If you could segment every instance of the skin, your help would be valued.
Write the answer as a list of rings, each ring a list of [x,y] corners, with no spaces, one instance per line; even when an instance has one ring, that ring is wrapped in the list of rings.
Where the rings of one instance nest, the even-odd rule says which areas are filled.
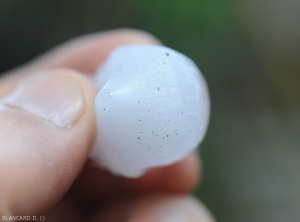
[[[183,217],[188,221],[209,222],[214,221],[211,215],[202,204],[188,195],[193,190],[199,181],[200,169],[199,159],[194,153],[177,163],[169,166],[152,169],[139,179],[128,179],[112,175],[108,172],[88,165],[88,157],[96,135],[94,100],[97,93],[89,81],[86,73],[94,73],[98,66],[104,61],[111,50],[122,44],[161,44],[156,38],[144,32],[133,30],[116,30],[107,32],[93,34],[80,37],[65,43],[57,47],[27,64],[5,73],[0,80],[0,98],[4,98],[16,87],[19,82],[36,72],[47,69],[55,72],[56,68],[69,68],[62,75],[77,83],[83,95],[85,107],[79,119],[69,128],[62,128],[47,124],[39,118],[20,110],[12,109],[0,110],[0,216],[20,215],[33,216],[45,215],[47,221],[125,221],[132,222],[169,221],[166,216]]]

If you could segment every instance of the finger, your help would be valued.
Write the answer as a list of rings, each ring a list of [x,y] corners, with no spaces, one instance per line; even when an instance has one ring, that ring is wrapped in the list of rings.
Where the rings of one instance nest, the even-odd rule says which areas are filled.
[[[82,198],[91,201],[103,201],[103,199],[110,198],[113,196],[117,196],[126,192],[128,193],[139,194],[154,192],[183,193],[187,193],[194,189],[198,182],[200,175],[200,171],[199,160],[196,154],[192,153],[180,162],[168,166],[155,168],[148,171],[145,175],[140,178],[134,179],[128,179],[115,176],[106,171],[100,169],[89,165],[86,166],[72,188],[73,191]]]
[[[51,51],[45,55],[40,57],[34,61],[34,65],[43,66],[44,68],[59,67],[66,67],[75,69],[85,73],[94,73],[100,64],[104,62],[110,52],[117,47],[121,45],[128,44],[161,44],[161,42],[153,36],[148,33],[141,31],[129,29],[120,29],[100,33],[90,34],[76,38],[62,45],[58,46]]]
[[[206,207],[193,197],[180,196],[168,195],[158,195],[150,197],[150,196],[143,197],[136,200],[126,200],[111,204],[99,209],[97,215],[95,215],[91,222],[112,222],[116,221],[145,222],[164,222],[177,221],[200,222],[213,222],[215,221]]]
[[[126,179],[122,178],[121,180],[123,184],[126,188],[132,190],[145,191],[160,191],[176,193],[185,193],[189,192],[194,189],[198,182],[200,175],[200,166],[198,157],[194,152],[185,158],[181,161],[177,163],[168,166],[155,168],[146,173],[145,175],[138,179]]]
[[[22,79],[25,75],[29,75],[43,69],[47,69],[51,68],[60,67],[75,69],[84,73],[94,73],[98,67],[106,58],[113,49],[124,44],[160,44],[160,41],[148,33],[141,31],[129,29],[119,29],[110,31],[91,34],[79,37],[62,44],[22,66],[5,73],[5,78],[2,78],[0,85],[0,96],[11,90],[14,87],[10,84],[7,84],[8,80],[11,83],[15,81],[16,83]]]
[[[96,93],[93,87],[86,78],[76,71],[63,69],[44,70],[23,80],[19,86],[4,98],[2,98],[0,112],[0,211],[8,215],[35,215],[52,207],[66,192],[80,172],[84,165],[95,137],[96,128],[95,124],[94,101]]]

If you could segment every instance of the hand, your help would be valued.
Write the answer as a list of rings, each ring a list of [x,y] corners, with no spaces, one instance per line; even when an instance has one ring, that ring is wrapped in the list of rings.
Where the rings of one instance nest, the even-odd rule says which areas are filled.
[[[120,221],[143,222],[186,221],[209,222],[213,220],[206,208],[195,199],[186,195],[196,186],[199,175],[199,161],[196,155],[192,154],[174,165],[152,169],[139,179],[128,179],[112,175],[106,171],[90,166],[87,161],[96,133],[94,102],[97,92],[89,81],[86,73],[94,73],[96,69],[105,59],[111,50],[119,45],[132,43],[139,44],[161,44],[154,37],[142,32],[130,30],[118,30],[84,36],[68,42],[41,56],[30,63],[6,73],[0,80],[0,188],[0,218],[11,216],[38,216],[45,213],[46,221],[99,221],[108,222]]]

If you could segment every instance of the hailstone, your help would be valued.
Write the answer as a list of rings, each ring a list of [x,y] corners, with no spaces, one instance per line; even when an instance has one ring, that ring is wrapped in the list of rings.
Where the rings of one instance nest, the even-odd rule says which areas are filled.
[[[124,45],[114,50],[104,64],[100,66],[94,78],[94,83],[99,92],[95,100],[97,127],[97,138],[90,156],[97,164],[115,174],[131,178],[136,178],[141,176],[150,168],[172,164],[182,159],[198,146],[203,139],[207,129],[209,117],[210,105],[208,90],[205,80],[194,62],[184,55],[172,49],[162,46],[138,45]]]

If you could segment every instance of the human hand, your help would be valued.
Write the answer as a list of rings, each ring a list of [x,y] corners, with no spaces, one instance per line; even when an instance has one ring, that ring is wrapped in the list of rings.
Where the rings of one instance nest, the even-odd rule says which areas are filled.
[[[143,222],[188,221],[209,222],[213,220],[206,208],[195,199],[186,195],[197,185],[200,170],[199,161],[196,155],[192,154],[176,164],[151,170],[139,179],[128,179],[112,175],[108,172],[91,166],[87,162],[88,157],[96,135],[96,126],[94,102],[97,93],[90,81],[86,73],[94,73],[96,69],[105,59],[111,50],[122,44],[161,44],[155,38],[143,32],[128,30],[120,30],[84,36],[68,42],[58,47],[46,54],[23,66],[6,73],[0,80],[0,188],[0,218],[11,216],[38,216],[47,213],[45,217],[47,221],[96,221],[111,222],[118,221]]]

